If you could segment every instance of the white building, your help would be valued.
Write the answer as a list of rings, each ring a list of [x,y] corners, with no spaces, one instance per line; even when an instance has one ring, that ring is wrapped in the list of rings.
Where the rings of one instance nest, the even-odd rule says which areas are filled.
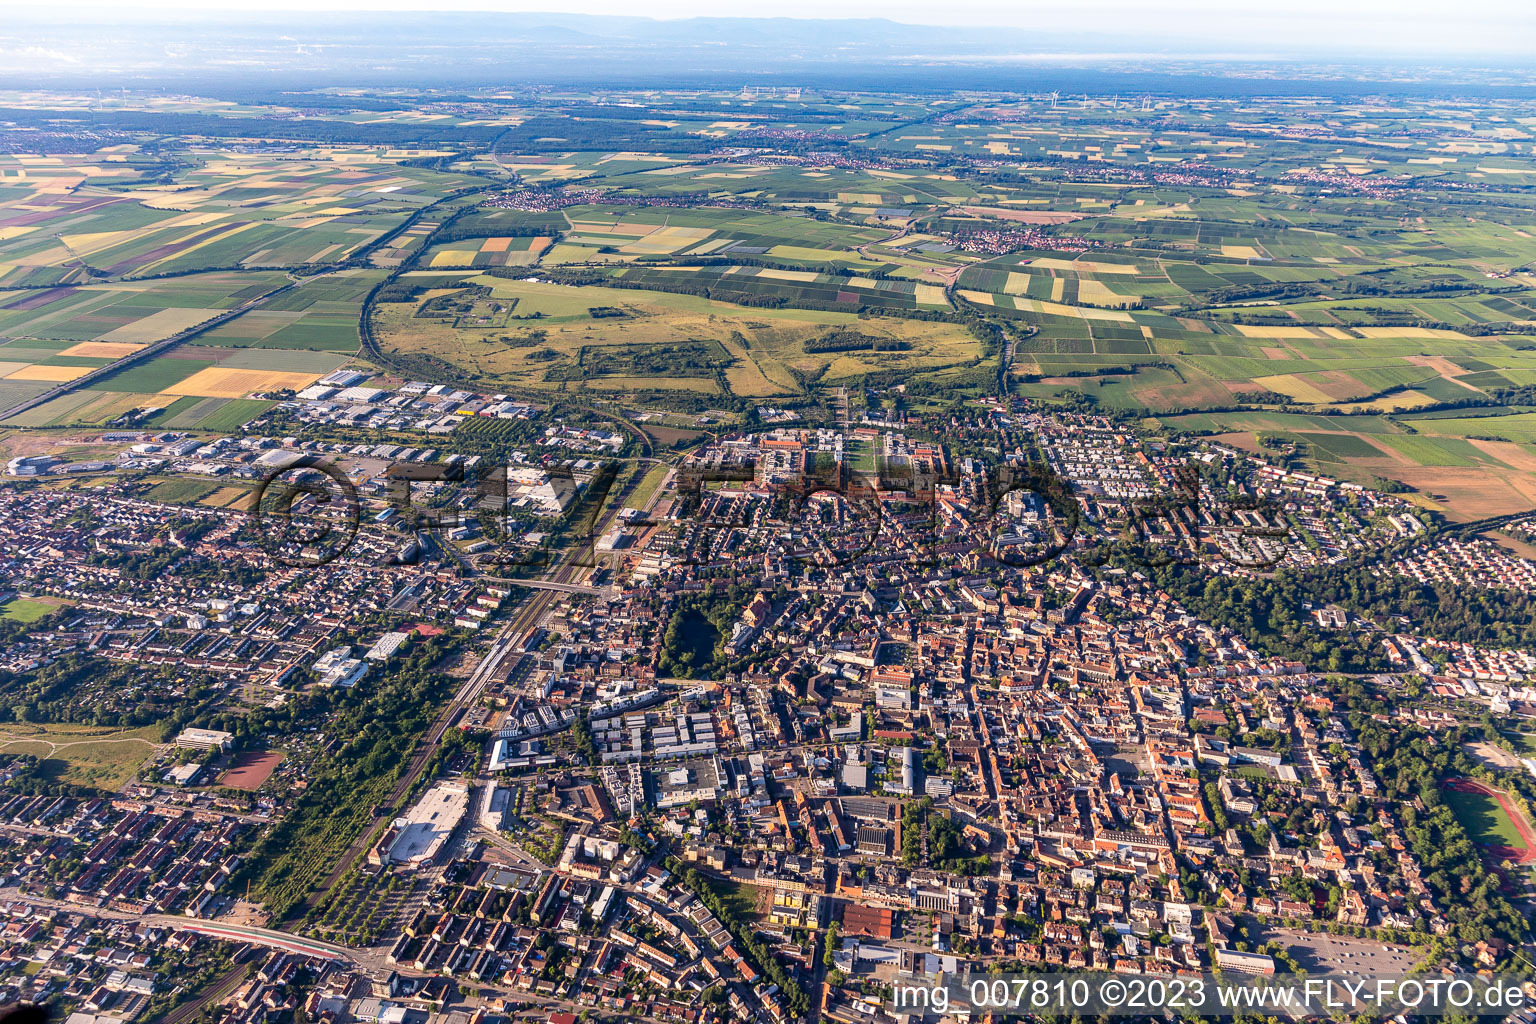
[[[352,657],[352,649],[348,646],[341,646],[327,652],[315,661],[313,669],[318,676],[320,685],[341,688],[347,688],[353,686],[365,676],[368,666],[361,660]]]

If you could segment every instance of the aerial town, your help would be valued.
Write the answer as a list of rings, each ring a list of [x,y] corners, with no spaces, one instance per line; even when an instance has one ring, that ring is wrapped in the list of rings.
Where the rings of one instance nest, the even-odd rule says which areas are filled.
[[[1030,47],[891,22],[454,14],[295,16],[279,30],[210,11],[208,25],[67,26],[109,75],[0,80],[0,1009],[42,1006],[59,1024],[965,1024],[1016,1019],[1323,1019],[1328,1012],[1196,1012],[1169,1002],[1111,1014],[1088,998],[1011,1006],[977,997],[1043,977],[1188,984],[1384,978],[1526,985],[1536,958],[1536,112],[1527,60],[1389,65],[1118,55],[1115,70],[1015,59]],[[27,26],[0,31],[0,65],[42,68],[58,37]],[[1333,1019],[1413,1022],[1440,1016],[1386,1001]],[[506,52],[559,65],[546,75],[504,66]]]
[[[58,603],[48,628],[9,638],[3,671],[28,680],[18,723],[44,717],[116,729],[174,721],[162,746],[106,796],[49,779],[36,756],[8,754],[0,822],[3,911],[13,999],[52,1000],[97,1019],[130,1020],[173,1006],[191,964],[214,980],[197,1005],[222,1020],[264,1021],[281,1012],[366,1021],[587,1012],[656,1020],[881,1021],[896,978],[976,969],[1076,968],[1138,974],[1282,971],[1299,960],[1404,966],[1459,953],[1492,966],[1520,939],[1498,912],[1469,913],[1440,858],[1454,820],[1387,806],[1382,721],[1432,742],[1468,724],[1536,709],[1536,660],[1530,653],[1435,640],[1322,603],[1298,612],[1320,635],[1374,639],[1374,655],[1333,644],[1334,665],[1250,642],[1238,624],[1198,615],[1158,573],[1181,553],[1220,564],[1233,583],[1370,556],[1378,574],[1463,588],[1531,588],[1536,564],[1488,541],[1445,538],[1396,553],[1431,527],[1403,498],[1266,463],[1214,441],[1153,439],[1099,416],[1047,412],[1022,399],[976,401],[939,421],[726,432],[672,464],[624,466],[640,484],[593,493],[629,444],[624,433],[571,426],[542,408],[454,393],[435,403],[528,424],[528,444],[507,452],[496,545],[479,523],[487,488],[450,473],[431,483],[432,527],[418,519],[429,497],[393,486],[403,471],[478,459],[409,445],[342,446],[264,434],[270,414],[223,438],[115,430],[93,438],[92,467],[13,460],[18,481],[87,472],[103,483],[66,490],[21,485],[1,491],[7,593]],[[148,470],[217,483],[283,472],[304,457],[332,459],[357,490],[361,525],[344,550],[319,564],[283,564],[247,517],[157,500],[125,483]],[[305,423],[339,415],[417,419],[439,389],[406,384],[394,393],[358,386],[361,413],[323,390],[275,407]],[[375,805],[347,808],[359,833],[332,836],[314,798],[390,751],[411,762],[383,775]],[[510,572],[502,539],[524,553],[586,507],[594,540],[555,571]],[[409,692],[446,695],[427,737],[368,735]],[[1062,490],[1007,482],[1036,452]],[[1476,756],[1536,772],[1474,727]],[[1137,510],[1193,479],[1196,489],[1153,518]],[[994,438],[995,461],[958,454],[976,437]],[[293,884],[300,851],[330,873]]]

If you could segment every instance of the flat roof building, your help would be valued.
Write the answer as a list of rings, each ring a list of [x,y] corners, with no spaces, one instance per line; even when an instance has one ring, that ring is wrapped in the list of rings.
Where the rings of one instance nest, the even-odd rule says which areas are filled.
[[[228,751],[234,738],[232,733],[214,730],[188,727],[177,736],[175,742],[178,747],[195,749]]]

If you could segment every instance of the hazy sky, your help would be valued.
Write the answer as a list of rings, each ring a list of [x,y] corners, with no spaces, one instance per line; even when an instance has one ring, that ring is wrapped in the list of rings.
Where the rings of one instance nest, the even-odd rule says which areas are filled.
[[[1314,29],[1321,24],[1357,25],[1378,32],[1394,32],[1397,25],[1458,31],[1475,26],[1509,31],[1516,26],[1536,27],[1531,0],[1283,0],[1165,0],[1137,3],[1122,0],[950,0],[938,5],[929,0],[846,0],[832,5],[823,0],[776,0],[767,4],[742,0],[419,0],[218,0],[157,0],[151,3],[94,3],[87,1],[49,6],[107,8],[119,14],[179,10],[485,10],[515,12],[551,12],[680,18],[692,16],[829,18],[883,17],[915,24],[1004,25],[1024,27],[1046,23],[1087,29],[1121,29],[1127,22],[1177,28],[1178,21],[1280,24],[1297,22]],[[35,0],[0,0],[0,8],[36,8]],[[1536,48],[1536,35],[1525,41]]]
[[[1193,42],[1230,41],[1244,49],[1315,44],[1325,49],[1442,51],[1460,53],[1525,51],[1536,55],[1536,0],[1159,0],[1137,3],[1126,0],[953,0],[847,0],[833,5],[821,0],[607,0],[216,0],[161,0],[146,4],[65,0],[45,8],[53,13],[74,8],[101,10],[110,22],[137,13],[303,10],[466,10],[631,15],[670,19],[697,16],[827,18],[883,17],[907,23],[964,26],[1004,26],[1125,38],[1142,34],[1162,42],[1184,36]],[[40,10],[34,1],[0,0],[0,8]]]

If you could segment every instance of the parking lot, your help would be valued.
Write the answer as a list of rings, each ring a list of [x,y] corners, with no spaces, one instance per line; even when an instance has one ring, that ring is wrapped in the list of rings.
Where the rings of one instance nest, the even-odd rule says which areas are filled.
[[[1283,928],[1261,929],[1263,939],[1276,939],[1287,946],[1299,965],[1311,973],[1336,973],[1369,976],[1406,974],[1418,961],[1420,953],[1412,947],[1386,944],[1376,940],[1320,934],[1310,934]]]

